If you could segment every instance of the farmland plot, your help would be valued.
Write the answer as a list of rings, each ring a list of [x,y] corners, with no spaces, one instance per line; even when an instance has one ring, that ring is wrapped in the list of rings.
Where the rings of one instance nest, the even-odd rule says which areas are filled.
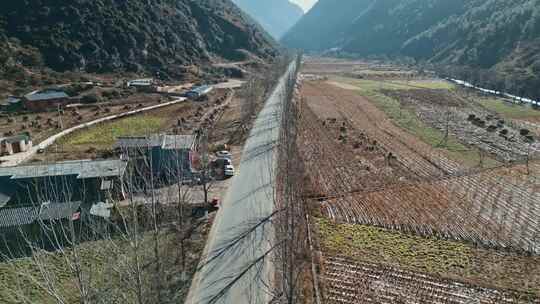
[[[380,93],[382,86],[375,92],[357,88],[355,83],[343,87],[320,81],[304,83],[299,130],[298,146],[309,178],[310,190],[304,194],[319,210],[313,211],[315,235],[320,252],[321,285],[324,303],[386,303],[517,304],[539,304],[540,204],[540,184],[534,175],[540,172],[540,165],[533,160],[526,165],[504,165],[472,149],[484,144],[482,149],[497,156],[501,160],[517,159],[524,154],[518,144],[498,136],[494,145],[485,135],[470,136],[474,141],[464,141],[456,130],[469,128],[456,123],[448,126],[450,136],[444,136],[448,117],[469,123],[468,116],[473,113],[483,117],[493,113],[480,106],[468,106],[466,100],[443,94],[433,89],[412,88],[421,96],[407,96],[401,91],[407,88],[393,88],[402,103]],[[510,133],[515,135],[522,126],[516,123]]]
[[[540,152],[540,142],[531,142],[519,133],[521,129],[526,129],[528,125],[515,121],[504,121],[492,113],[482,108],[466,102],[458,97],[442,90],[384,90],[384,94],[399,101],[404,106],[415,112],[419,119],[431,126],[444,132],[447,130],[451,134],[467,145],[477,147],[505,162],[525,159],[528,153],[533,154]],[[479,121],[473,121],[471,114]]]
[[[435,149],[396,126],[378,109],[366,99],[355,94],[323,83],[315,85],[309,84],[304,85],[304,94],[308,101],[309,106],[320,120],[328,118],[327,109],[331,109],[330,113],[337,112],[355,129],[366,134],[386,150],[391,152],[403,166],[420,177],[427,178],[450,176],[468,168],[448,158],[443,151]]]
[[[387,151],[381,146],[376,144],[363,133],[358,134],[352,131],[347,131],[347,142],[337,140],[343,134],[338,130],[344,123],[337,121],[333,123],[329,119],[324,126],[323,121],[319,121],[312,111],[306,107],[302,115],[301,124],[300,141],[303,143],[300,148],[311,177],[316,184],[320,195],[325,197],[342,195],[344,193],[349,193],[371,189],[379,189],[389,184],[394,184],[407,181],[419,181],[420,179],[409,171],[398,162],[389,161]]]
[[[405,303],[418,304],[422,303],[441,304],[464,304],[468,303],[491,304],[536,304],[540,301],[529,296],[511,292],[474,286],[452,280],[444,279],[429,275],[374,263],[357,261],[341,256],[326,256],[323,263],[323,277],[325,289],[325,299],[327,304],[358,304],[371,303],[384,304]]]
[[[441,238],[465,241],[487,247],[512,249],[540,254],[540,195],[527,182],[514,184],[492,172],[480,174],[413,185],[389,187],[383,190],[367,193],[357,193],[353,195],[329,200],[322,204],[323,212],[327,217],[339,222],[372,225],[425,236],[437,236]]]
[[[339,222],[372,225],[416,234],[464,241],[488,247],[504,248],[535,253],[540,253],[540,196],[529,180],[513,181],[500,175],[497,170],[466,169],[440,154],[432,153],[420,141],[393,125],[363,98],[350,99],[345,93],[338,103],[330,88],[315,91],[326,98],[311,99],[308,85],[308,93],[301,120],[301,147],[307,169],[318,188],[320,200],[325,200],[321,209],[327,217]],[[394,157],[390,163],[387,156],[390,152]],[[336,114],[340,118],[330,118]],[[353,149],[359,141],[358,149]],[[332,110],[326,112],[325,107]]]

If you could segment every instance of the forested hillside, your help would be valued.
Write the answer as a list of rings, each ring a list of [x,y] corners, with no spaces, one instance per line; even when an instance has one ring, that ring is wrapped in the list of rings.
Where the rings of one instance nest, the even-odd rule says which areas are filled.
[[[90,72],[135,71],[170,69],[174,66],[205,62],[221,58],[234,60],[242,59],[242,53],[238,50],[246,50],[260,57],[267,57],[275,54],[275,48],[265,33],[228,0],[154,0],[150,1],[136,0],[79,0],[67,1],[45,0],[0,1],[0,40],[3,46],[0,50],[0,65],[4,69],[22,65],[33,67],[41,64],[57,71],[80,70]]]
[[[344,0],[337,5],[334,0],[322,0],[283,38],[283,42],[290,47],[319,51],[335,48],[361,56],[377,56],[384,55],[412,57],[420,61],[436,64],[440,68],[450,74],[488,85],[535,97],[540,96],[540,80],[539,76],[540,62],[538,54],[540,34],[540,0],[456,0],[452,1],[438,0]]]
[[[252,0],[233,0],[240,8],[250,15],[266,29],[274,38],[279,39],[302,17],[303,11],[299,6],[287,0],[274,0],[270,1]]]

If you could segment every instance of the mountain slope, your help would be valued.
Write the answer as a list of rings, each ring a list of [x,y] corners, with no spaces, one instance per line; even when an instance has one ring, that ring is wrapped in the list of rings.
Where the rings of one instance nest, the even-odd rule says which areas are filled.
[[[312,50],[322,50],[334,47],[343,43],[346,39],[345,33],[352,25],[355,19],[363,15],[377,0],[340,0],[338,5],[333,0],[320,0],[309,12],[305,14],[287,34],[282,38],[282,42],[290,47]]]
[[[271,35],[277,39],[281,38],[303,15],[303,10],[297,5],[287,0],[274,0],[270,1],[252,0],[233,0],[237,5],[262,25]]]
[[[517,93],[521,91],[533,97],[540,97],[540,79],[535,72],[540,65],[537,53],[540,37],[540,0],[449,0],[343,0],[338,6],[334,0],[320,0],[312,10],[306,14],[282,40],[289,47],[318,51],[336,48],[362,56],[379,55],[406,56],[440,65],[457,66],[480,70],[486,74],[494,73],[495,77],[487,76],[481,78],[498,78],[489,80],[499,86],[503,81],[508,89]],[[474,73],[462,69],[461,77]]]
[[[273,56],[276,52],[273,45],[259,28],[253,24],[228,0],[155,0],[151,1],[135,0],[74,0],[69,2],[50,0],[33,0],[31,1],[1,1],[0,6],[0,41],[10,41],[8,49],[0,51],[0,63],[15,64],[22,58],[32,65],[42,63],[46,66],[58,71],[73,70],[82,70],[92,72],[156,70],[167,69],[174,65],[182,65],[210,61],[215,58],[222,58],[234,60],[241,58],[240,48],[261,57]]]

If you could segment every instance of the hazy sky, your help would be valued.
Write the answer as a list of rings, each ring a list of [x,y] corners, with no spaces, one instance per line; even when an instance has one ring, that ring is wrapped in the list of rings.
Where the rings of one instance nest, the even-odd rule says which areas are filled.
[[[292,0],[290,1],[296,3],[301,6],[304,10],[305,11],[309,10],[318,0]]]

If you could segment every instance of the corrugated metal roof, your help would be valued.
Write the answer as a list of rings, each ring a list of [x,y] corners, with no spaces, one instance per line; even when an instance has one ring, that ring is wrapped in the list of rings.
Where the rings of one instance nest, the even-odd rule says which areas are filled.
[[[26,95],[25,96],[26,99],[30,101],[36,101],[45,100],[56,99],[67,98],[69,97],[66,93],[62,91],[52,90],[46,90],[44,91],[39,91],[30,93]]]
[[[115,144],[115,148],[124,148],[122,149],[131,148],[160,147],[165,150],[176,149],[191,149],[193,146],[195,140],[195,136],[191,135],[154,135],[147,137],[122,137],[118,138]]]
[[[82,202],[70,202],[68,203],[53,203],[46,205],[42,207],[38,217],[39,220],[54,220],[71,218],[73,214],[80,206]]]
[[[22,207],[14,208],[4,208],[0,209],[0,227],[4,228],[21,226],[31,224],[38,220],[46,221],[63,219],[67,219],[71,217],[73,213],[77,211],[81,204],[81,202],[71,202],[67,203],[52,203],[41,206]]]
[[[151,136],[144,136],[122,137],[118,137],[116,142],[114,145],[115,148],[135,148],[154,147],[161,146],[162,142],[162,137],[158,135],[153,135]]]
[[[165,135],[163,140],[162,149],[190,149],[193,147],[195,140],[195,136],[191,135]]]
[[[188,94],[191,93],[195,93],[201,95],[209,93],[211,90],[212,92],[213,87],[206,85],[202,85],[204,86],[200,86],[192,88],[191,90],[187,92]]]
[[[4,138],[0,139],[8,143],[14,143],[22,141],[28,141],[30,140],[30,136],[27,134],[20,134],[20,135]]]
[[[108,160],[94,161],[85,160],[81,161],[73,161],[50,164],[40,164],[9,167],[0,167],[0,176],[9,176],[13,179],[31,178],[53,176],[76,175],[80,179],[100,177],[108,177],[121,176],[124,174],[127,164],[125,161],[119,160]]]
[[[6,208],[0,209],[0,227],[7,227],[20,226],[30,224],[36,220],[37,216],[38,209],[35,207],[22,207],[20,208]]]

